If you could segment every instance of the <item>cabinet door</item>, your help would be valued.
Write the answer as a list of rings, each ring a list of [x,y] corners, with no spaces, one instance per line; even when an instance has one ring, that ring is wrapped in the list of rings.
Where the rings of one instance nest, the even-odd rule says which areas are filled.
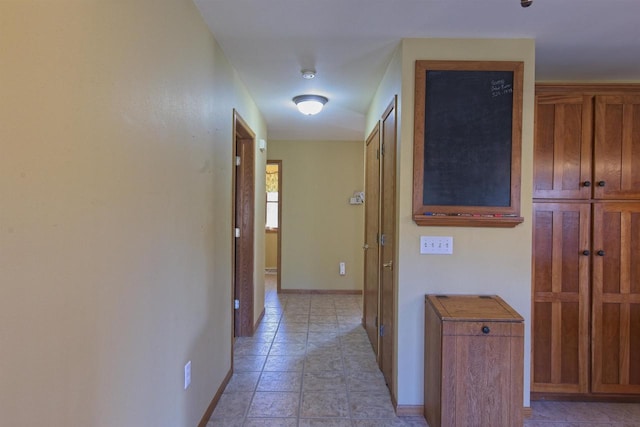
[[[532,391],[543,393],[588,393],[589,357],[589,313],[590,221],[590,203],[533,203],[533,307],[532,320],[533,324],[532,343]]]
[[[624,202],[609,203],[603,202],[594,205],[593,258],[593,309],[592,313],[593,357],[592,391],[596,393],[640,393],[640,203]]]
[[[597,96],[595,106],[594,183],[594,198],[601,199],[640,199],[640,95],[633,95],[621,96]]]
[[[536,100],[536,107],[534,157],[534,183],[533,198],[589,199],[591,195],[591,160],[593,109],[593,97],[578,95],[537,95]]]
[[[443,395],[455,400],[455,407],[450,415],[455,421],[451,426],[462,427],[503,427],[522,426],[522,390],[521,383],[516,383],[522,376],[522,336],[488,336],[469,335],[455,337],[455,361],[447,361],[443,363],[455,363],[455,388],[450,395],[446,391]],[[519,328],[524,332],[521,324]]]

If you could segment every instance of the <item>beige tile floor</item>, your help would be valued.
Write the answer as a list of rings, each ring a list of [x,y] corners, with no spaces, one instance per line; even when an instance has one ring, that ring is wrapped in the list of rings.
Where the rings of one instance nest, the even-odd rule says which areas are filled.
[[[236,339],[234,353],[234,373],[214,411],[207,427],[265,426],[292,427],[311,427],[315,426],[356,427],[428,426],[423,417],[396,417],[389,393],[364,330],[361,325],[362,307],[361,296],[330,294],[308,295],[275,293],[274,275],[266,275],[267,288],[265,315],[253,337]],[[640,404],[613,404],[546,402],[532,402],[533,416],[525,421],[525,427],[640,427]]]

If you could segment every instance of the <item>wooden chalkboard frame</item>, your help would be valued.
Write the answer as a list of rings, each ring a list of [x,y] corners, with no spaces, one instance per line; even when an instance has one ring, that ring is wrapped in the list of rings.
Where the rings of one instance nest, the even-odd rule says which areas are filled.
[[[413,218],[418,226],[461,226],[484,227],[514,227],[524,221],[520,215],[521,161],[522,111],[523,75],[523,62],[511,61],[445,61],[417,60],[415,66],[414,156],[413,195]],[[427,97],[427,75],[429,71],[455,71],[480,72],[505,71],[513,73],[512,92],[503,92],[512,97],[511,130],[511,163],[500,167],[511,168],[502,172],[510,175],[510,189],[508,205],[491,206],[490,204],[474,206],[460,205],[425,205],[425,147],[427,143],[425,129],[425,117]],[[489,165],[486,167],[498,167],[501,165]],[[473,149],[473,143],[467,145]]]

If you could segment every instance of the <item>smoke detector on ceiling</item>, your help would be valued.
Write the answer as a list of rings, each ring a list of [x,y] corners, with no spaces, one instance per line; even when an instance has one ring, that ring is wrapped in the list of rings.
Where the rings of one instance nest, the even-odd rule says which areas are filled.
[[[315,70],[307,69],[302,69],[301,72],[303,78],[308,80],[312,79],[316,76],[316,72]]]

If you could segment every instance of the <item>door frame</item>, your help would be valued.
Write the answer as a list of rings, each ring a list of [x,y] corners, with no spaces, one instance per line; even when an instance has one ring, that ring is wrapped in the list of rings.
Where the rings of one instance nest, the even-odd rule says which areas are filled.
[[[363,315],[362,321],[378,361],[379,353],[379,335],[378,326],[380,298],[380,250],[378,239],[380,228],[380,182],[381,175],[380,146],[381,142],[380,127],[380,122],[378,121],[366,140],[365,147],[365,208],[364,241],[363,248],[364,252]],[[370,225],[375,225],[376,238],[369,238]],[[373,157],[369,150],[374,149],[376,153],[376,162],[370,161]],[[375,173],[374,182],[369,182],[370,173]],[[375,278],[369,277],[369,271],[375,271]],[[375,251],[375,256],[370,256],[370,251]],[[376,224],[368,224],[371,219]],[[370,261],[375,265],[369,265]],[[370,183],[373,188],[369,188]]]
[[[396,371],[395,367],[396,359],[396,329],[397,325],[396,312],[397,289],[396,285],[397,257],[397,220],[396,216],[397,186],[397,95],[395,95],[382,116],[380,133],[381,141],[381,164],[380,225],[380,261],[379,280],[380,284],[379,325],[384,331],[379,340],[379,365],[389,389],[394,406],[396,406]],[[391,135],[393,139],[393,144],[388,145],[387,135]],[[393,122],[388,130],[387,120],[391,118]],[[387,178],[387,172],[391,172],[391,177]],[[385,283],[385,275],[388,279]],[[390,231],[393,235],[389,236]]]
[[[254,321],[254,276],[255,240],[254,236],[255,194],[255,134],[238,112],[234,108],[233,113],[233,138],[232,163],[233,167],[232,180],[232,224],[231,231],[232,249],[231,253],[232,263],[232,302],[232,337],[253,335]],[[240,156],[240,182],[238,182],[238,164],[236,158]],[[239,299],[240,309],[235,309],[235,299]],[[240,228],[240,237],[236,238],[236,228]],[[240,264],[246,267],[242,269]]]

